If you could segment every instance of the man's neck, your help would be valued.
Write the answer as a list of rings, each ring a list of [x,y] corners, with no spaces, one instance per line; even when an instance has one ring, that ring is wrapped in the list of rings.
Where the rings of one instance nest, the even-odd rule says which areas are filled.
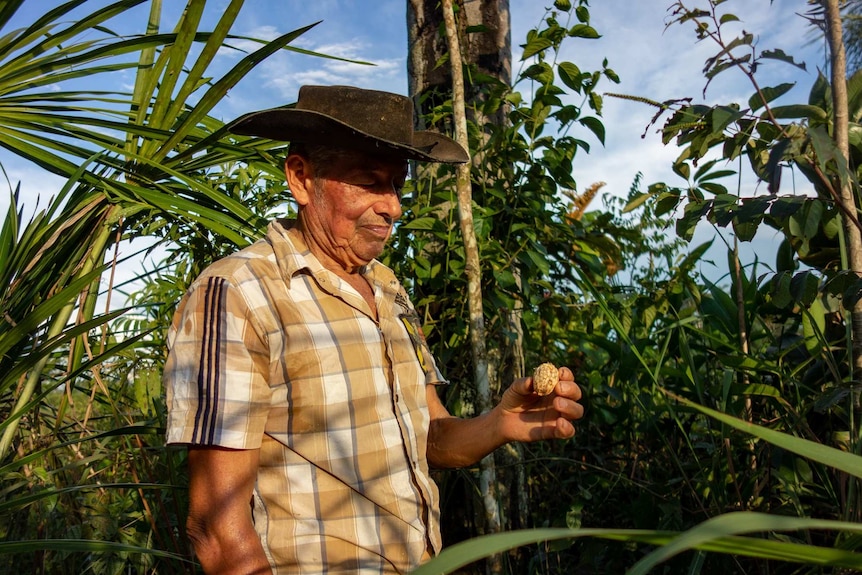
[[[316,240],[313,234],[307,232],[307,228],[303,223],[303,219],[300,214],[296,221],[295,227],[291,228],[290,233],[298,234],[309,250],[321,264],[325,268],[340,277],[347,280],[360,276],[367,262],[354,264],[346,263],[335,257]]]

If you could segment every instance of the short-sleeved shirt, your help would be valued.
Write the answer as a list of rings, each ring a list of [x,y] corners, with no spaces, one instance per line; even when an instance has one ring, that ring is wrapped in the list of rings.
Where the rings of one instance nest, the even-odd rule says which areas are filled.
[[[426,554],[440,552],[438,489],[429,475],[426,453],[429,420],[425,386],[444,382],[421,334],[415,309],[393,272],[375,259],[360,271],[373,288],[378,320],[358,292],[319,263],[287,220],[272,222],[264,239],[210,266],[194,283],[178,308],[168,338],[170,351],[164,378],[169,406],[167,443],[260,450],[260,463],[252,503],[254,521],[274,573],[403,573],[417,566]]]

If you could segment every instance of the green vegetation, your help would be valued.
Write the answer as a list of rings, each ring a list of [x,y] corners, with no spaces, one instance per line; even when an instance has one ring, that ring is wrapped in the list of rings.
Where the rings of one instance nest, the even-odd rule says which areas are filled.
[[[704,81],[718,74],[743,73],[752,81],[752,99],[713,106],[651,101],[648,94],[623,96],[656,107],[666,142],[681,150],[674,168],[685,184],[633,182],[629,197],[587,211],[602,185],[572,181],[571,166],[604,139],[602,96],[617,79],[609,65],[591,72],[559,57],[564,42],[587,44],[597,36],[586,2],[557,2],[525,42],[525,61],[513,87],[468,73],[485,90],[472,118],[492,117],[502,105],[510,125],[472,124],[474,218],[481,256],[488,349],[497,387],[541,360],[572,366],[586,393],[587,414],[573,442],[510,446],[496,455],[505,533],[482,536],[476,469],[439,474],[448,551],[418,572],[447,573],[500,551],[511,573],[842,573],[862,569],[862,447],[852,314],[861,292],[844,237],[857,209],[841,210],[834,191],[848,186],[858,206],[862,75],[848,78],[849,163],[837,145],[832,80],[820,75],[802,103],[774,105],[792,86],[760,87],[755,67],[764,58],[799,66],[791,55],[757,46],[752,35],[712,35],[738,19],[716,0],[695,9],[673,3],[675,25],[694,26],[697,37],[717,41]],[[260,236],[267,219],[284,208],[287,196],[277,161],[280,143],[230,136],[210,113],[222,96],[267,55],[285,49],[305,28],[261,44],[220,79],[207,71],[217,50],[231,41],[230,30],[242,0],[230,1],[213,31],[199,31],[205,1],[191,0],[171,33],[150,27],[133,37],[111,33],[112,19],[146,4],[152,23],[160,20],[159,0],[123,0],[71,22],[67,15],[87,0],[67,2],[19,31],[6,29],[21,0],[0,6],[0,141],[5,148],[69,182],[43,209],[27,217],[16,187],[0,236],[0,568],[10,573],[195,573],[184,532],[184,452],[163,447],[164,408],[160,378],[165,330],[177,300],[204,265]],[[453,385],[444,398],[454,414],[476,412],[468,342],[463,251],[455,211],[454,173],[442,169],[412,181],[405,195],[405,214],[386,260],[410,287],[432,346]],[[695,273],[706,246],[687,248],[693,228],[700,220],[732,230],[744,242],[763,224],[782,232],[785,242],[774,255],[775,267],[740,267],[733,245],[728,251],[728,285],[717,285]],[[144,286],[116,310],[123,289],[111,282],[119,242],[145,236],[166,251],[161,265],[139,278]],[[767,194],[749,198],[723,184],[729,159],[771,185]],[[132,93],[82,90],[81,79],[119,70],[136,74]],[[810,181],[817,194],[797,197],[781,187],[780,174],[790,169]],[[443,99],[429,123],[448,117],[452,106]]]

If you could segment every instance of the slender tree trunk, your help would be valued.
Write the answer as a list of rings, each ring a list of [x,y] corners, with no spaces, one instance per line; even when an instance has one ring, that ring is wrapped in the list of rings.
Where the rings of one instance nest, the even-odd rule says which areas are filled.
[[[830,53],[834,138],[835,144],[846,163],[849,158],[849,117],[846,72],[846,60],[839,0],[821,0],[825,10],[826,32]],[[858,211],[852,181],[848,178],[842,178],[840,182],[840,199],[845,214],[852,214],[855,218],[847,217],[843,218],[850,270],[856,274],[862,276],[862,234],[854,219],[858,220]],[[862,298],[854,304],[851,314],[853,381],[858,382],[862,373]],[[850,478],[849,482],[848,505],[846,511],[848,520],[859,520],[862,506],[859,501],[859,485],[855,478]],[[851,412],[858,417],[859,413],[859,392],[853,390]],[[856,441],[855,449],[857,453],[861,446],[858,435],[859,422],[854,418],[853,423],[858,429],[851,429],[852,436]]]
[[[473,356],[474,372],[478,403],[482,413],[488,412],[494,406],[490,388],[485,340],[485,330],[481,284],[481,270],[472,212],[471,163],[467,162],[458,166],[457,181],[459,219],[465,249],[466,271],[468,282],[468,302],[470,318],[470,337]],[[452,0],[443,0],[442,4],[451,65],[453,110],[455,129],[455,138],[464,148],[469,150],[465,104],[465,97],[458,27],[455,22]],[[500,519],[497,498],[497,485],[494,458],[492,454],[485,457],[480,463],[480,487],[484,503],[486,531],[492,533],[500,531]],[[489,572],[502,573],[502,560],[497,556],[489,561]]]
[[[835,144],[845,160],[849,157],[849,119],[846,74],[846,62],[839,0],[822,0],[826,13],[827,35],[830,51],[834,136]],[[844,218],[844,225],[847,241],[850,269],[857,274],[862,275],[862,233],[850,218]],[[862,373],[862,298],[852,308],[852,324],[854,379],[858,379]],[[840,197],[847,213],[858,214],[852,182],[848,180],[841,182]]]

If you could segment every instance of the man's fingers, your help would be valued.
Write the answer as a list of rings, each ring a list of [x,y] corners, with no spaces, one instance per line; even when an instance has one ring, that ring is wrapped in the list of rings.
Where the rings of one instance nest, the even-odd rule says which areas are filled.
[[[554,434],[555,438],[562,439],[567,439],[573,437],[575,433],[575,429],[571,422],[564,418],[561,417],[557,419],[555,428],[554,429]]]
[[[579,385],[570,380],[562,380],[556,385],[555,391],[557,395],[568,398],[572,400],[577,401],[582,398],[582,392]]]
[[[573,420],[582,418],[584,414],[584,408],[582,404],[567,398],[558,396],[554,400],[553,406],[560,416],[569,420]]]

